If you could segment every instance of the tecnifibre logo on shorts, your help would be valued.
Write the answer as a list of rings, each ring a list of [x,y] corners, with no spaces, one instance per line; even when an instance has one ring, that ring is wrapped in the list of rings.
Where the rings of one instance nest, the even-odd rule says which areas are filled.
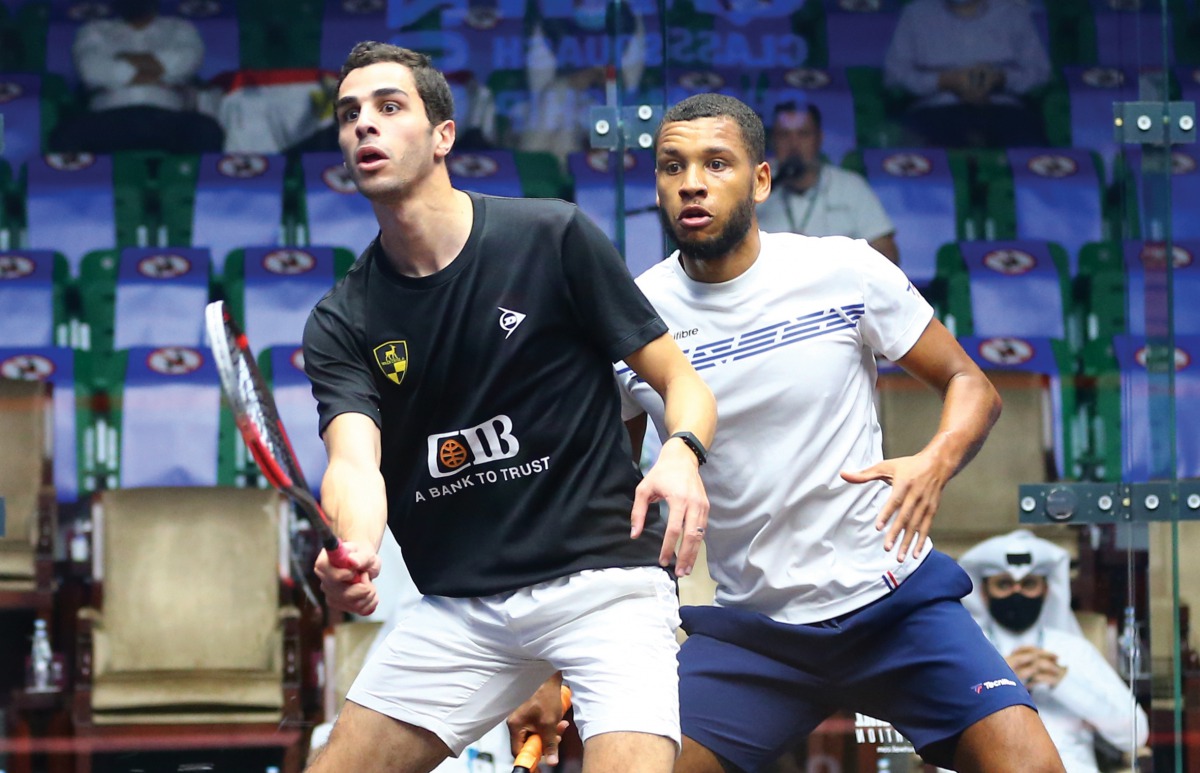
[[[980,694],[985,690],[991,690],[998,687],[1007,686],[1017,687],[1017,683],[1010,679],[1006,678],[1002,678],[997,680],[989,681],[974,685],[970,688],[975,694]]]
[[[520,443],[512,433],[513,427],[512,420],[506,415],[501,414],[473,427],[428,436],[428,469],[433,478],[444,478],[458,474],[474,465],[498,461],[514,457],[520,449]]]

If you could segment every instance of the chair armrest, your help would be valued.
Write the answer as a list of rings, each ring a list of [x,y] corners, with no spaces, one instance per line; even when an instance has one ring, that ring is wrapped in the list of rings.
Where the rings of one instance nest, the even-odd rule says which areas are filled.
[[[102,620],[102,614],[94,608],[84,607],[77,611],[76,640],[76,657],[72,714],[76,727],[87,727],[92,725],[92,705],[91,700],[94,666],[94,628],[99,627]]]

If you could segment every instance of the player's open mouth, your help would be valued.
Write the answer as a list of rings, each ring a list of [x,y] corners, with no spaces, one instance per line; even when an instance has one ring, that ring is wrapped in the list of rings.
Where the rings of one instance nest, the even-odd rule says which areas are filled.
[[[355,156],[356,163],[359,168],[365,170],[371,170],[379,167],[386,163],[387,157],[382,151],[370,146],[365,146],[358,149]]]
[[[679,223],[685,228],[692,229],[698,229],[703,228],[713,221],[714,216],[705,209],[695,205],[684,207],[678,218]]]

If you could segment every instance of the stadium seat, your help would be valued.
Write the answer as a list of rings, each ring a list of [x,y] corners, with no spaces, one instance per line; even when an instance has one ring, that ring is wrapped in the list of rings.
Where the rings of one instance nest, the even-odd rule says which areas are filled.
[[[1167,239],[1188,240],[1200,238],[1200,218],[1195,217],[1195,203],[1200,195],[1200,151],[1190,145],[1176,145],[1171,147],[1170,164],[1170,223],[1164,221],[1165,202],[1160,198],[1148,201],[1147,191],[1161,191],[1162,170],[1151,166],[1138,145],[1126,148],[1121,171],[1129,182],[1129,192],[1136,197],[1140,237],[1147,240],[1162,241]]]
[[[311,246],[302,248],[292,247],[248,247],[232,252],[225,266],[223,285],[225,299],[234,317],[242,326],[254,351],[261,352],[271,347],[300,343],[309,312],[346,272],[356,257],[350,250]]]
[[[244,485],[245,451],[227,410],[223,407],[217,371],[207,348],[175,347],[136,347],[117,351],[97,364],[93,379],[95,389],[106,396],[110,410],[104,418],[107,436],[97,439],[104,447],[117,450],[105,460],[97,459],[99,473],[104,475],[106,489],[151,486],[197,486]]]
[[[1147,366],[1147,339],[1140,336],[1115,336],[1113,344],[1119,375],[1120,421],[1119,433],[1120,443],[1109,442],[1109,463],[1117,472],[1111,477],[1127,482],[1143,482],[1177,475],[1181,478],[1200,478],[1200,336],[1175,336],[1174,374],[1171,384],[1170,402],[1175,412],[1173,418],[1163,415],[1167,405],[1167,369],[1156,366],[1153,375]],[[1175,449],[1163,448],[1166,433],[1164,429],[1172,418],[1174,422]],[[1109,425],[1108,437],[1115,440],[1119,430]],[[1120,447],[1120,461],[1111,458],[1111,451]],[[1112,416],[1112,411],[1099,411],[1101,420]],[[1110,391],[1097,397],[1114,399]],[[1173,454],[1175,470],[1168,464]],[[1172,354],[1164,352],[1169,363]]]
[[[964,156],[940,149],[865,149],[852,154],[845,165],[863,171],[887,213],[897,225],[896,238],[904,271],[917,286],[926,287],[936,276],[938,250],[943,244],[972,236],[968,183]]]
[[[850,67],[857,66],[882,67],[895,30],[903,3],[899,0],[823,0],[825,11],[825,25],[829,66]]]
[[[273,346],[261,352],[258,359],[263,376],[272,389],[281,421],[286,429],[293,451],[308,484],[314,495],[318,494],[327,462],[327,454],[318,431],[319,415],[311,384],[303,369],[303,351],[297,344]]]
[[[1091,28],[1084,26],[1085,35],[1093,29],[1095,58],[1091,61],[1101,64],[1111,64],[1138,67],[1161,67],[1163,62],[1175,62],[1172,37],[1163,35],[1163,19],[1159,3],[1135,3],[1131,8],[1129,3],[1118,3],[1111,0],[1091,0],[1092,22]]]
[[[68,315],[66,297],[70,290],[69,270],[65,258],[59,253],[42,250],[0,252],[0,347],[71,345],[71,327]]]
[[[1067,272],[1067,256],[1061,247],[1045,242],[1021,241],[975,241],[959,243],[951,248],[957,250],[965,270],[949,276],[946,310],[946,323],[958,336],[1048,338],[1077,341],[1079,336],[1069,329],[1070,287]]]
[[[105,735],[154,735],[178,748],[250,745],[244,735],[257,734],[256,745],[298,748],[301,701],[298,612],[291,604],[287,501],[274,490],[218,488],[140,488],[100,492],[93,508],[96,539],[92,572],[97,591],[88,605],[78,611],[78,656],[81,662],[73,702],[73,730],[77,738],[89,739],[78,745],[77,769],[90,769],[87,758]],[[204,577],[237,577],[237,582],[203,581]],[[299,769],[299,759],[292,759],[287,769]]]
[[[83,259],[80,279],[81,299],[87,332],[84,348],[100,353],[137,346],[204,346],[204,309],[209,299],[212,280],[211,256],[205,248],[131,247],[119,251],[107,250],[91,253]]]
[[[204,44],[204,58],[196,77],[203,81],[209,81],[221,74],[235,71],[241,68],[241,59],[238,8],[237,0],[206,0],[200,3],[193,0],[165,0],[161,5],[163,15],[176,16],[185,19],[194,25]]]
[[[95,490],[96,482],[93,469],[88,461],[96,456],[96,447],[89,394],[78,373],[77,361],[83,357],[67,347],[0,347],[0,380],[45,382],[53,387],[53,483],[57,499],[62,503],[75,502],[81,495]]]
[[[0,75],[0,113],[4,118],[3,151],[0,155],[14,170],[18,170],[30,159],[41,155],[43,134],[41,90],[42,78],[36,74],[7,73]]]
[[[378,233],[379,227],[370,203],[359,194],[338,152],[305,153],[302,160],[304,187],[302,227],[303,235],[298,240],[299,244],[328,245],[349,249],[357,254],[362,252]]]
[[[613,154],[603,149],[570,154],[567,164],[575,182],[575,202],[618,246],[618,219],[624,224],[624,257],[631,274],[636,277],[651,266],[664,259],[667,253],[663,245],[663,234],[655,199],[654,162],[650,151],[626,151],[625,180],[622,202],[618,203],[616,177],[611,161]]]
[[[1063,68],[1063,75],[1066,83],[1069,115],[1067,119],[1066,142],[1069,146],[1098,152],[1111,173],[1115,159],[1122,146],[1115,138],[1112,123],[1114,102],[1136,101],[1138,91],[1137,73],[1134,67],[1097,66],[1089,67],[1072,66]],[[1051,120],[1064,120],[1061,116]]]
[[[45,383],[0,377],[0,495],[5,501],[6,528],[0,532],[0,609],[32,607],[42,619],[48,618],[53,606],[54,578],[53,566],[55,533],[57,517],[50,459],[53,439],[46,430],[50,423],[46,418],[51,411],[49,389]]]
[[[229,252],[246,244],[268,245],[283,243],[285,159],[282,155],[264,154],[214,154],[172,157],[161,167],[162,209],[166,227],[165,244],[207,247],[211,252],[214,270],[219,273]]]
[[[463,19],[473,14],[480,19],[522,17],[526,9],[526,0],[407,0],[403,2],[389,2],[387,10],[387,27],[397,30],[443,28],[462,23]],[[541,10],[543,14],[550,16],[570,10],[570,6],[563,7],[563,0],[541,0]],[[635,0],[635,7],[653,6],[654,0]]]
[[[73,271],[77,271],[83,255],[93,250],[110,248],[118,242],[116,223],[116,203],[112,157],[83,154],[51,154],[29,160],[28,167],[26,202],[27,243],[30,248],[60,252],[66,257]]]
[[[1005,404],[1003,413],[977,457],[952,480],[945,490],[932,534],[936,544],[941,539],[957,542],[976,542],[995,533],[1018,528],[1017,484],[1079,477],[1081,470],[1078,459],[1084,426],[1078,410],[1071,357],[1064,342],[1052,339],[1011,337],[986,338],[960,337],[964,349],[984,370],[996,386]],[[939,423],[942,406],[937,394],[892,364],[879,371],[880,411],[885,459],[909,455],[924,447]]]
[[[1127,239],[1124,243],[1107,242],[1087,245],[1081,252],[1077,294],[1082,304],[1085,340],[1106,342],[1118,334],[1147,335],[1147,329],[1162,331],[1166,329],[1166,301],[1165,244]],[[1200,335],[1200,305],[1193,300],[1200,297],[1200,241],[1190,240],[1173,243],[1174,264],[1171,278],[1174,296],[1174,332],[1183,335]]]
[[[446,161],[452,184],[457,188],[495,196],[523,197],[522,179],[513,152],[505,149],[496,150],[454,150],[447,157]]]
[[[325,0],[321,23],[320,54],[319,67],[339,72],[346,57],[355,44],[361,41],[381,39],[386,28],[386,0]]]
[[[986,173],[987,222],[984,230],[992,238],[1048,241],[1061,245],[1068,253],[1070,276],[1076,276],[1079,251],[1084,244],[1108,238],[1111,227],[1105,216],[1102,166],[1098,154],[1091,150],[1070,148],[1022,148],[1010,150]]]
[[[753,106],[757,102],[758,82],[759,71],[752,68],[712,66],[703,68],[681,67],[670,68],[666,77],[665,92],[667,105],[672,105],[690,96],[701,93],[718,93],[734,97]]]
[[[748,101],[762,117],[769,134],[776,107],[782,104],[793,103],[802,108],[806,104],[812,104],[820,110],[822,117],[823,153],[832,164],[840,164],[847,153],[859,146],[857,130],[854,97],[843,69],[792,68],[767,70],[763,74],[765,82],[760,95]]]

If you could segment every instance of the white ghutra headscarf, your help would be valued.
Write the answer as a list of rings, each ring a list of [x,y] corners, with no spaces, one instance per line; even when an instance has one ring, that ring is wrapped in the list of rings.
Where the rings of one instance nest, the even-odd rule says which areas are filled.
[[[963,555],[959,562],[972,580],[974,590],[961,601],[977,622],[990,618],[983,583],[984,578],[1000,574],[1009,574],[1017,583],[1029,574],[1045,576],[1047,583],[1047,591],[1041,612],[1035,625],[1064,631],[1080,636],[1084,635],[1070,607],[1071,595],[1069,572],[1070,557],[1067,551],[1023,529],[983,541]]]

